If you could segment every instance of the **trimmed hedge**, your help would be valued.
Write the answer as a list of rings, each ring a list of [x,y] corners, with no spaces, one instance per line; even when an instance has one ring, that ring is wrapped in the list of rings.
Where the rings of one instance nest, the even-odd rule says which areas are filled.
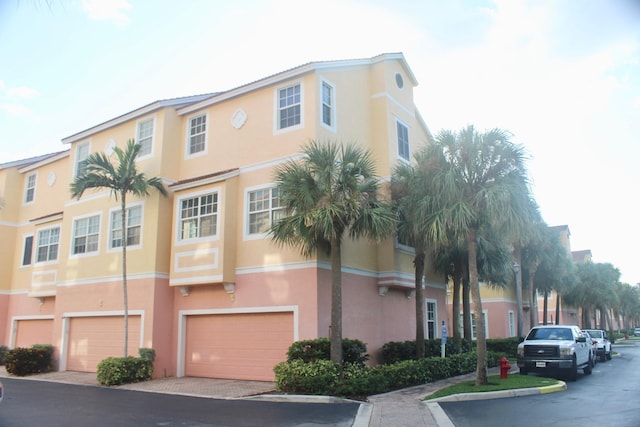
[[[53,345],[36,344],[30,348],[16,348],[8,351],[5,365],[8,373],[18,376],[24,376],[41,373],[49,372],[53,370]]]
[[[7,346],[1,345],[0,348],[0,366],[4,366],[6,363],[8,355],[9,349]]]
[[[110,357],[103,360],[98,364],[97,373],[97,379],[100,384],[110,386],[126,384],[150,380],[153,373],[153,366],[152,362],[144,358],[138,358],[131,356],[126,357]]]
[[[330,360],[330,340],[327,338],[316,338],[318,339],[305,340],[294,342],[289,348],[287,352],[287,361],[300,360],[306,363],[321,360]],[[345,364],[354,364],[358,366],[364,366],[369,357],[366,346],[361,340],[344,338],[342,342],[343,352],[343,359]]]
[[[366,396],[427,383],[476,371],[477,357],[475,352],[450,355],[446,358],[432,357],[419,360],[405,360],[391,364],[369,367],[350,364],[339,365],[327,360],[316,360],[308,363],[298,359],[280,363],[274,367],[276,388],[279,392],[302,394],[344,396]],[[487,352],[488,367],[498,366],[501,353]]]
[[[402,342],[389,342],[384,344],[382,350],[382,364],[391,364],[405,360],[416,360],[416,345],[415,341],[404,341]],[[516,357],[517,351],[517,347],[520,341],[518,337],[502,339],[487,339],[487,350],[498,353],[502,353],[508,357]],[[475,349],[476,343],[463,339],[448,338],[445,346],[446,356],[450,355],[466,353]],[[429,340],[425,340],[425,357],[439,357],[441,353],[441,339],[433,339]]]

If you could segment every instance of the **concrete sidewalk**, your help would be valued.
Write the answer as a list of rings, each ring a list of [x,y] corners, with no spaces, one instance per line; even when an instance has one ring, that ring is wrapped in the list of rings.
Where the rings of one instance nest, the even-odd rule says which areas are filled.
[[[460,376],[418,386],[368,397],[368,402],[359,402],[360,407],[353,423],[353,427],[449,427],[454,426],[436,401],[424,402],[423,398],[442,388],[459,382],[475,379],[475,372]],[[121,389],[199,397],[223,399],[258,399],[276,401],[325,403],[344,400],[338,398],[325,396],[284,395],[275,393],[275,384],[271,382],[248,381],[187,377],[172,377],[113,387]],[[26,380],[59,382],[73,384],[101,387],[96,380],[96,374],[70,371],[40,374],[24,377],[15,377],[8,375],[4,367],[0,367],[0,377],[22,378]],[[553,390],[531,389],[488,393],[478,393],[449,397],[448,400],[462,400],[496,398],[565,390],[566,386],[563,382],[561,386],[554,386]],[[490,368],[487,374],[494,375],[499,373],[499,368]]]

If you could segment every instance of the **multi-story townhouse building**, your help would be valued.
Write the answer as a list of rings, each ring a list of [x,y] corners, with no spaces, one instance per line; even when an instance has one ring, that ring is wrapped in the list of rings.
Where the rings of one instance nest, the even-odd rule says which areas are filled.
[[[287,348],[296,340],[330,336],[330,269],[327,254],[319,253],[311,259],[303,258],[296,249],[274,245],[266,231],[280,212],[273,176],[278,165],[298,158],[303,144],[311,139],[360,144],[373,152],[379,177],[388,178],[397,162],[409,162],[415,149],[429,142],[430,133],[414,104],[413,91],[417,81],[401,53],[389,53],[366,59],[309,63],[224,92],[155,102],[63,139],[69,150],[55,155],[0,166],[0,194],[6,201],[0,213],[0,232],[4,242],[0,283],[0,307],[7,307],[6,317],[0,317],[0,338],[10,347],[44,343],[54,344],[59,370],[95,371],[101,358],[123,355],[123,310],[121,276],[122,231],[119,225],[119,205],[108,191],[88,191],[78,200],[70,198],[69,185],[91,152],[111,153],[114,146],[122,147],[133,137],[143,148],[136,165],[149,176],[161,176],[170,194],[167,198],[155,193],[145,199],[128,199],[128,227],[129,350],[135,355],[139,346],[156,349],[155,376],[194,376],[265,380],[273,379],[273,366],[284,359]],[[345,240],[343,250],[343,336],[364,340],[375,362],[385,341],[415,339],[415,308],[412,251],[390,238],[380,243]],[[446,285],[431,272],[426,276],[427,330],[430,338],[440,337],[438,323],[446,318]]]

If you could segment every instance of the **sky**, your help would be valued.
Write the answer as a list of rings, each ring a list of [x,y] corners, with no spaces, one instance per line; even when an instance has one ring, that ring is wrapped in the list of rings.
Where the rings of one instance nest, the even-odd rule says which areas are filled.
[[[472,124],[482,131],[498,127],[511,132],[513,141],[525,147],[533,192],[547,225],[569,225],[572,250],[591,250],[594,262],[610,263],[620,270],[622,283],[640,284],[640,201],[640,0],[271,0],[0,0],[0,163],[65,150],[61,139],[160,99],[224,91],[312,61],[367,58],[383,53],[402,52],[419,83],[414,90],[415,104],[433,135],[444,129],[457,130]]]

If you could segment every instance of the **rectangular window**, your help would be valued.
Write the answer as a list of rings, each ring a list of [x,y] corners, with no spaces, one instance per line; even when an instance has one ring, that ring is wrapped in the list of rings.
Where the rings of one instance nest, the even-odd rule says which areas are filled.
[[[86,254],[92,252],[97,252],[98,248],[99,233],[100,223],[100,219],[98,215],[94,216],[75,220],[73,230],[73,239],[72,254]]]
[[[78,145],[76,149],[75,170],[75,177],[79,176],[83,174],[86,167],[86,161],[89,155],[89,143],[87,142]]]
[[[154,126],[154,119],[152,118],[137,123],[137,143],[141,146],[140,150],[138,154],[139,157],[150,155],[152,151],[153,130]]]
[[[131,246],[140,245],[141,241],[142,206],[135,206],[126,209],[126,225],[127,247]],[[120,248],[123,244],[122,221],[122,215],[121,210],[116,210],[111,213],[111,219],[110,248]]]
[[[292,86],[285,88],[279,90],[278,123],[279,129],[283,129],[301,124],[301,90],[300,83]]]
[[[30,265],[32,262],[33,240],[33,236],[27,236],[24,241],[24,247],[22,264],[23,266]]]
[[[322,82],[322,123],[330,127],[333,127],[333,121],[334,102],[333,87],[326,82]]]
[[[190,119],[189,124],[189,137],[188,154],[191,155],[204,151],[206,147],[206,123],[207,115],[202,115]]]
[[[181,200],[180,205],[180,231],[181,229],[180,240],[212,236],[217,233],[217,221],[218,193],[211,193],[200,196]]]
[[[39,231],[38,234],[37,255],[36,260],[38,262],[55,261],[58,257],[58,249],[59,243],[60,227]]]
[[[26,179],[25,194],[24,202],[26,203],[30,203],[34,201],[35,196],[36,180],[37,175],[35,174],[30,174],[32,175],[28,175]]]
[[[435,339],[437,335],[436,334],[437,323],[436,308],[436,301],[426,301],[426,319],[427,323],[426,332],[426,339]]]
[[[477,339],[476,330],[475,313],[471,313],[472,338],[473,340]],[[489,338],[488,333],[487,315],[483,311],[483,317],[485,328],[485,338]]]
[[[409,139],[408,131],[408,127],[398,121],[397,122],[397,130],[398,152],[400,157],[405,160],[410,160]]]
[[[284,209],[280,204],[278,190],[277,188],[270,188],[249,192],[248,194],[249,230],[249,234],[265,234],[273,223],[284,216]]]

